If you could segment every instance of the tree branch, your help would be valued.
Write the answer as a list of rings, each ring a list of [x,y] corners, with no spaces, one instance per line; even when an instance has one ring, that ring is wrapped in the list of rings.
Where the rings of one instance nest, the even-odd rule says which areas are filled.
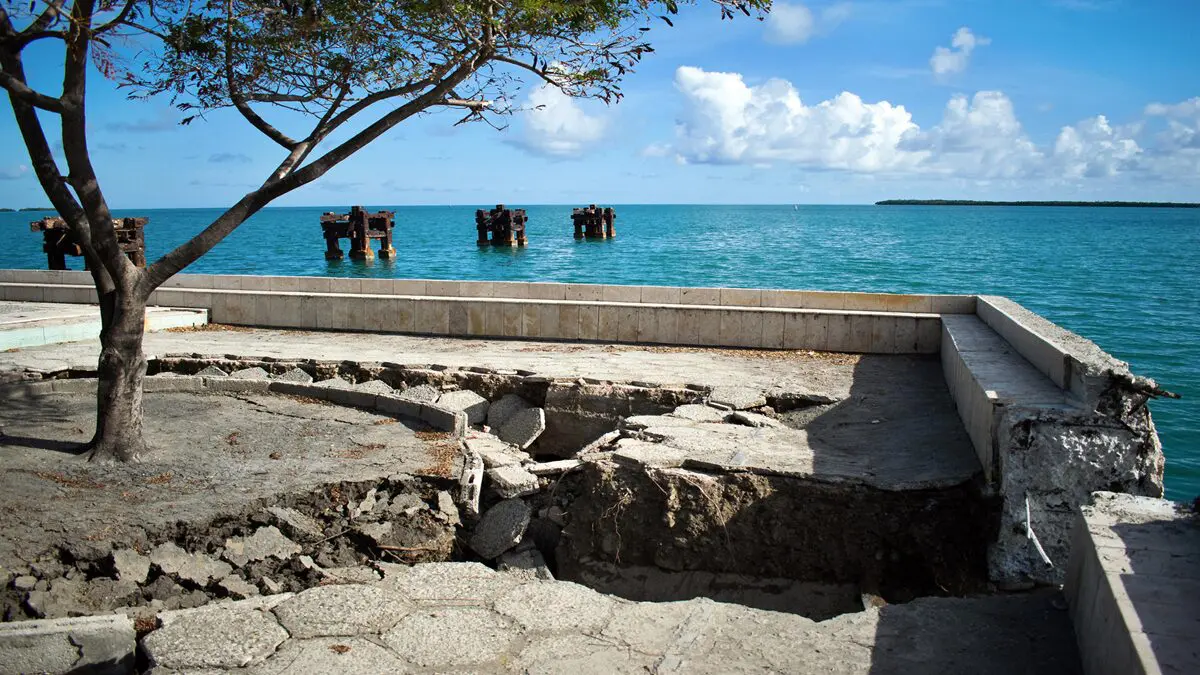
[[[117,16],[92,31],[93,36],[100,35],[121,25],[125,24],[126,20],[131,16],[132,11],[139,0],[126,0],[125,5]]]
[[[0,74],[0,86],[9,92],[10,96],[14,96],[35,107],[59,114],[64,113],[65,107],[63,100],[43,94],[32,89],[25,83],[23,75],[18,77],[4,69]]]
[[[235,107],[249,123],[269,138],[289,151],[295,147],[297,142],[267,122],[250,107],[243,96],[238,93],[234,73],[232,47],[233,43],[232,30],[232,0],[226,0],[226,21],[225,64],[227,85],[231,99]]]

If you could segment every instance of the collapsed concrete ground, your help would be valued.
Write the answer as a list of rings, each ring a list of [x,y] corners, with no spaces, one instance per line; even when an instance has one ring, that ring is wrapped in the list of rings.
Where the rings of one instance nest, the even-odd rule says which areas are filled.
[[[752,353],[738,383],[668,384],[651,370],[639,380],[542,376],[534,371],[484,367],[408,366],[383,362],[208,357],[188,352],[156,358],[148,396],[233,399],[274,416],[282,403],[354,411],[376,430],[408,428],[375,421],[424,418],[441,426],[425,432],[411,422],[411,446],[432,445],[416,464],[364,480],[319,484],[289,495],[248,493],[238,509],[156,530],[131,549],[74,543],[7,570],[6,601],[11,619],[108,611],[129,605],[142,606],[143,630],[167,624],[161,612],[226,599],[294,591],[331,583],[379,584],[389,562],[480,560],[532,582],[566,578],[635,601],[679,601],[701,597],[821,619],[878,610],[876,606],[931,595],[958,596],[988,591],[988,548],[995,539],[998,505],[948,397],[937,360],[929,357]],[[40,402],[70,395],[72,377],[90,375],[85,368],[14,372],[12,377],[42,377]],[[355,433],[339,459],[350,465],[380,449],[378,440]],[[654,359],[689,358],[728,361],[701,351],[646,350]],[[537,358],[561,349],[577,358],[623,352],[547,345]],[[65,492],[87,488],[87,478],[49,473]],[[21,415],[33,429],[44,423],[31,415],[47,406],[27,404]],[[139,587],[122,597],[124,568]],[[87,397],[76,393],[83,419],[88,413]],[[388,410],[418,411],[416,415],[378,414]]]

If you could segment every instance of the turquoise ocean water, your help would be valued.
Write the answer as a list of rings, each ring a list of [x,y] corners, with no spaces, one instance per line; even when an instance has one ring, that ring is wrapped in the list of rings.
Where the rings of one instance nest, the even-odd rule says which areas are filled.
[[[617,206],[617,239],[603,242],[575,242],[568,206],[528,206],[530,246],[520,250],[478,249],[475,244],[474,206],[386,207],[397,211],[397,260],[366,263],[325,261],[317,216],[324,210],[348,210],[345,205],[322,208],[272,208],[257,215],[187,271],[209,273],[544,281],[687,286],[729,286],[889,292],[980,293],[1005,295],[1082,335],[1185,398],[1155,402],[1151,407],[1168,456],[1167,489],[1171,499],[1190,499],[1200,493],[1200,229],[1200,210],[1174,209],[992,207],[776,206]],[[152,259],[200,230],[220,213],[213,209],[118,211],[117,215],[149,215],[148,256]],[[44,268],[39,236],[28,231],[28,222],[45,214],[0,213],[0,229],[8,243],[0,249],[0,268]]]

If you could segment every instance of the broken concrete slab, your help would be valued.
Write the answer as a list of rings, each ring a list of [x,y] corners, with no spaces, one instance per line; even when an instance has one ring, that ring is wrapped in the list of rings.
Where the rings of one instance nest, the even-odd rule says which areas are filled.
[[[528,471],[536,476],[544,476],[557,475],[571,471],[583,465],[583,461],[575,459],[564,459],[550,462],[539,462],[531,464],[527,467]]]
[[[519,411],[510,416],[500,429],[498,435],[501,440],[511,443],[523,450],[529,447],[546,430],[546,422],[545,411],[540,408],[529,408]]]
[[[195,376],[202,377],[229,377],[226,372],[215,366],[210,365],[197,372]]]
[[[733,410],[742,410],[764,406],[767,402],[766,398],[761,390],[749,387],[731,386],[721,386],[713,389],[709,396],[708,403]]]
[[[554,580],[553,575],[550,571],[541,553],[535,547],[521,551],[510,551],[501,555],[497,562],[497,569],[524,579],[533,580]]]
[[[31,575],[21,575],[14,578],[12,582],[12,586],[15,590],[22,591],[32,591],[36,586],[38,579]]]
[[[275,377],[276,381],[300,383],[301,384],[308,384],[313,382],[313,378],[309,373],[297,367],[289,370]]]
[[[527,453],[493,435],[477,433],[464,440],[468,449],[478,454],[484,462],[484,466],[489,469],[502,466],[517,465],[527,462],[532,461],[532,457]]]
[[[475,425],[484,423],[487,418],[489,403],[487,399],[470,390],[458,390],[442,394],[437,400],[438,405],[445,408],[466,413],[468,420],[468,424]]]
[[[236,370],[229,374],[229,378],[241,379],[262,380],[266,380],[270,379],[269,373],[261,367],[256,366],[248,368]]]
[[[383,634],[382,639],[396,653],[401,654],[418,666],[440,672],[450,669],[468,671],[479,669],[493,670],[487,666],[499,666],[508,655],[510,646],[517,637],[517,633],[509,620],[491,610],[478,607],[446,607],[434,612],[418,612],[405,617],[392,629]],[[463,639],[463,635],[470,635],[472,639]]]
[[[436,497],[437,501],[437,511],[444,516],[450,525],[457,525],[461,523],[461,517],[458,508],[449,492],[443,490],[438,492]]]
[[[525,629],[532,632],[553,632],[576,631],[584,633],[598,632],[607,624],[617,601],[578,584],[558,581],[550,583],[531,583],[520,586],[500,597],[495,604],[496,611],[515,620]]]
[[[339,389],[353,389],[354,385],[340,376],[336,376],[323,380],[312,383],[316,386]]]
[[[309,638],[331,636],[349,636],[366,633],[380,633],[393,627],[398,621],[409,613],[410,609],[403,596],[382,587],[352,584],[324,586],[309,589],[281,603],[274,608],[274,613],[293,638]]]
[[[257,587],[238,576],[231,574],[218,582],[218,588],[225,592],[228,596],[239,600],[259,595],[259,591]]]
[[[348,584],[368,584],[377,582],[382,578],[380,573],[371,567],[359,565],[359,566],[338,567],[326,568],[324,571],[326,578],[337,583]]]
[[[280,530],[274,526],[259,527],[251,537],[235,537],[226,540],[222,557],[237,567],[244,567],[248,562],[263,560],[269,557],[285,560],[301,552],[301,546],[284,536]]]
[[[521,411],[532,408],[532,405],[516,394],[507,394],[498,400],[490,404],[487,417],[487,424],[494,429],[502,427],[512,416]]]
[[[438,389],[430,385],[423,384],[406,389],[399,393],[398,397],[403,399],[420,403],[433,403],[438,400],[440,393]]]
[[[114,550],[110,557],[118,579],[140,584],[145,582],[150,568],[151,562],[149,558],[132,549]]]
[[[213,581],[219,580],[231,573],[233,568],[227,563],[212,558],[206,555],[189,553],[171,542],[167,542],[155,548],[150,555],[151,563],[155,565],[164,573],[202,587]]]
[[[389,539],[393,531],[393,526],[391,522],[380,522],[364,523],[356,525],[354,529],[368,538],[377,545],[385,544],[389,543]]]
[[[387,563],[375,563],[384,574],[384,580],[375,585],[393,590],[421,606],[437,606],[452,603],[460,606],[470,604],[489,607],[493,599],[522,581],[515,578],[500,574],[479,562],[442,563],[425,563],[413,566]]]
[[[158,616],[163,626],[148,634],[141,642],[143,652],[153,668],[174,671],[239,668],[265,661],[289,635],[272,614],[253,601],[243,601],[194,609],[165,612]]]
[[[376,643],[377,637],[324,637],[326,638],[292,639],[285,642],[271,659],[254,670],[255,675],[292,675],[302,666],[303,672],[312,674],[335,673],[348,673],[399,674],[410,672],[411,667],[386,648]]]
[[[324,537],[323,529],[318,521],[293,508],[273,506],[266,509],[286,533],[290,537],[306,543],[316,541]]]
[[[669,417],[679,418],[693,422],[723,422],[728,413],[726,410],[719,410],[710,406],[699,404],[686,404],[677,407],[674,411],[668,414]]]
[[[729,416],[727,421],[745,426],[756,427],[784,428],[786,425],[770,417],[760,414],[743,411],[735,411]]]
[[[491,487],[504,499],[528,495],[537,492],[540,485],[537,476],[516,465],[508,465],[489,470],[485,473],[491,482]]]
[[[487,510],[481,518],[470,541],[471,548],[484,559],[494,559],[520,542],[528,526],[532,514],[529,506],[519,499],[506,499]]]
[[[0,673],[92,673],[103,675],[135,672],[136,633],[132,620],[124,615],[107,615],[47,620],[0,623]]]
[[[671,425],[680,426],[689,426],[698,422],[685,416],[689,414],[686,410],[684,415],[674,416],[644,415],[631,416],[621,421],[621,429],[640,430],[652,425],[657,426]],[[711,417],[711,414],[704,411],[722,412],[706,406],[697,406],[706,409],[692,414],[699,416]],[[718,417],[714,419],[701,420],[706,421],[718,422],[722,419]]]

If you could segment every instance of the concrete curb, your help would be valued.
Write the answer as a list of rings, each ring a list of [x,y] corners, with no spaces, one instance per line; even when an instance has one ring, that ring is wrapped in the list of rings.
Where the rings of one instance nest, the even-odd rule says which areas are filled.
[[[135,672],[136,633],[132,620],[123,614],[49,620],[24,621],[0,624],[0,675],[15,675],[19,673],[82,673],[111,675]]]

